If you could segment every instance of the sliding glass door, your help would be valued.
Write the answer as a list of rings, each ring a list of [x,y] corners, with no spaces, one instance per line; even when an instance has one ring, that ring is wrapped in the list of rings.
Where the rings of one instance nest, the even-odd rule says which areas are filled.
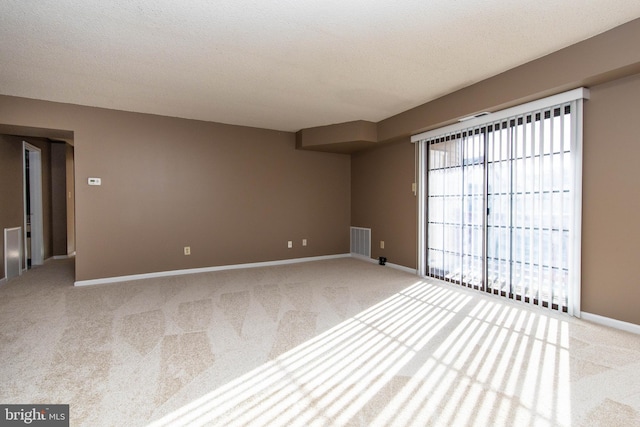
[[[421,266],[424,275],[533,304],[575,314],[579,313],[581,184],[581,100],[587,94],[584,89],[568,97],[562,94],[555,97],[417,136],[413,139],[420,144],[422,176],[421,219]]]
[[[428,183],[429,189],[427,195],[428,211],[427,232],[428,240],[427,257],[430,276],[479,288],[483,287],[483,278],[484,188],[484,143],[481,135],[458,135],[458,136],[429,144],[428,159]]]

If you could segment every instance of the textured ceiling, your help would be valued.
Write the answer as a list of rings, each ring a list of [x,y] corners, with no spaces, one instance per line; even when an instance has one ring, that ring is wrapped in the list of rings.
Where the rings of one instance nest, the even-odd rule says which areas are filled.
[[[531,2],[508,0],[409,0],[383,1],[359,0],[188,0],[0,0],[0,94],[290,131],[355,120],[378,121],[640,17],[640,0],[538,0]]]

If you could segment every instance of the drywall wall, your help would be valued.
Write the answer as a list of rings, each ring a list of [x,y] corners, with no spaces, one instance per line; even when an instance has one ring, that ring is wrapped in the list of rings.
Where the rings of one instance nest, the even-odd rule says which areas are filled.
[[[62,256],[67,255],[67,218],[66,173],[66,143],[52,142],[50,146],[51,152],[51,193],[52,213],[51,217],[52,233],[52,256]]]
[[[295,150],[295,134],[220,124],[9,97],[0,97],[0,109],[7,124],[48,129],[73,130],[74,140],[76,218],[76,280],[84,280],[153,272],[278,260],[345,253],[349,252],[350,192],[350,159],[346,155]],[[101,177],[102,186],[88,186],[88,177]],[[182,255],[184,246],[191,246],[191,256]],[[301,247],[301,239],[307,239],[309,246]],[[293,248],[287,249],[288,240],[293,241]]]
[[[582,310],[584,311],[640,325],[640,281],[638,277],[637,267],[640,256],[640,224],[637,219],[640,211],[640,169],[637,164],[640,157],[640,121],[637,116],[640,111],[640,74],[591,87],[591,99],[585,103],[584,122],[583,183]]]
[[[640,52],[635,46],[640,38],[640,20],[636,20],[598,36],[428,103],[378,123],[379,140],[404,138],[408,141],[408,135],[454,122],[457,118],[483,110],[494,111],[525,101],[542,97],[585,84],[591,89],[591,100],[585,102],[584,153],[583,178],[582,311],[640,325],[640,310],[636,309],[640,291],[635,265],[640,254],[640,224],[635,219],[640,207],[637,185],[640,180],[640,171],[636,165],[639,156],[637,138],[640,132],[637,115],[640,96]],[[391,176],[413,171],[415,158],[407,156],[400,162],[383,146],[353,155],[352,176],[352,218],[359,226],[371,227],[375,237],[382,233],[377,228],[397,229],[414,226],[413,230],[403,230],[403,237],[391,246],[386,246],[386,256],[391,260],[398,258],[406,259],[405,251],[413,250],[413,258],[404,265],[414,268],[417,256],[415,237],[417,233],[416,218],[417,202],[397,207],[392,214],[372,213],[377,209],[385,209],[386,203],[376,198],[375,191],[363,183],[381,181],[379,176]],[[392,148],[413,153],[413,147],[406,141],[406,148]],[[395,191],[403,191],[404,184],[398,183]],[[383,189],[391,185],[388,181],[382,184]],[[377,244],[379,237],[371,238]]]
[[[613,29],[508,71],[379,122],[377,131],[379,142],[405,137],[454,122],[458,119],[484,111],[495,111],[581,86],[590,86],[640,72],[640,50],[637,46],[640,39],[640,19],[636,19]]]
[[[582,278],[581,309],[586,312],[640,325],[640,311],[637,306],[640,294],[636,265],[640,252],[640,224],[637,220],[640,204],[639,190],[640,170],[637,166],[640,150],[638,139],[640,124],[637,117],[640,94],[640,73],[590,87],[591,99],[584,103],[583,208],[582,241]],[[352,161],[352,222],[356,225],[372,228],[373,256],[387,256],[389,260],[414,268],[417,255],[415,248],[417,201],[401,198],[409,179],[407,171],[414,171],[414,146],[407,141],[354,154]],[[379,250],[378,242],[385,239],[385,250]],[[392,244],[388,236],[390,229],[396,237]]]
[[[22,154],[22,143],[20,139],[5,135],[0,135],[0,233],[3,233],[4,228],[24,227],[23,211]],[[4,245],[0,241],[0,278],[4,278]],[[1,238],[4,239],[4,233]]]
[[[351,185],[352,201],[351,222],[353,226],[371,228],[371,255],[375,260],[382,256],[386,257],[388,262],[415,269],[416,265],[417,231],[416,233],[417,209],[416,198],[412,190],[414,179],[414,146],[407,138],[392,144],[387,144],[377,149],[366,150],[352,154],[352,164]],[[380,247],[380,241],[384,241],[384,248]]]
[[[176,269],[348,252],[348,225],[385,227],[406,236],[388,239],[386,230],[374,231],[374,239],[387,242],[383,256],[402,265],[415,266],[416,202],[403,199],[391,214],[372,214],[371,209],[383,203],[381,194],[391,197],[405,189],[407,178],[397,178],[414,169],[413,147],[406,141],[353,155],[353,166],[346,155],[313,153],[292,150],[296,140],[292,134],[0,96],[1,124],[48,129],[60,134],[74,134],[76,148],[77,280]],[[602,238],[611,221],[625,219],[624,214],[608,216],[593,208],[607,188],[613,192],[620,179],[610,180],[611,168],[588,166],[602,154],[592,150],[595,141],[613,152],[636,129],[615,118],[619,84],[628,89],[635,86],[637,77],[629,77],[640,71],[640,51],[635,48],[640,37],[640,20],[636,20],[596,37],[378,123],[378,141],[390,141],[455,121],[459,117],[487,109],[494,110],[584,84],[591,86],[596,95],[584,105],[587,119],[597,124],[585,126],[585,214],[583,232],[583,277],[583,310],[640,325],[639,315],[629,310],[633,295],[634,262],[623,257],[613,264],[619,270],[612,274],[610,266],[597,266],[595,260],[606,259],[617,247],[636,255],[637,248],[624,242],[621,230]],[[628,198],[614,198],[611,209],[638,211],[631,192]],[[287,249],[282,241],[308,237],[311,246]],[[625,238],[636,237],[640,226],[633,222],[618,222],[626,229]],[[628,163],[635,157],[618,153],[630,181],[636,177]],[[104,177],[103,186],[89,189],[85,180],[90,176]],[[182,245],[191,244],[194,256],[181,256]],[[385,191],[375,195],[375,185],[382,176],[390,179],[379,184]],[[634,104],[631,97],[624,101],[632,111]]]
[[[350,153],[375,146],[377,142],[377,124],[363,120],[325,126],[303,129],[296,133],[296,147],[300,149],[344,153]]]

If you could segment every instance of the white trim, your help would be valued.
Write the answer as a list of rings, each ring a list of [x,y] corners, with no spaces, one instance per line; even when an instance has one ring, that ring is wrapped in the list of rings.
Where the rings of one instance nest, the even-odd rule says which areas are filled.
[[[416,273],[422,276],[426,275],[426,249],[427,245],[426,236],[426,219],[427,221],[426,202],[427,186],[426,174],[424,170],[424,165],[426,165],[426,159],[427,151],[425,148],[425,144],[418,144],[418,178],[417,182],[418,202],[418,234],[417,269]]]
[[[391,268],[402,271],[412,274],[416,275],[417,273],[416,269],[414,269],[404,266],[397,264],[386,262],[385,265]],[[374,264],[378,264],[379,260],[373,258],[362,256],[358,254],[353,254],[352,252],[351,257],[357,259]]]
[[[7,281],[6,277],[4,277],[0,279],[0,286],[5,285],[3,284],[7,283]]]
[[[376,264],[378,260],[356,254],[342,254],[319,256],[274,261],[239,264],[221,266],[176,270],[112,277],[106,278],[75,281],[73,286],[86,286],[115,283],[155,278],[157,278],[220,271],[250,268],[267,267],[317,261],[344,258],[353,258]],[[412,274],[417,274],[416,270],[411,268],[396,264],[387,262],[385,266]],[[62,259],[67,257],[54,258],[52,259]]]
[[[404,266],[392,263],[387,262],[385,266],[389,266],[391,268],[405,272],[415,275],[417,275],[417,270]]]
[[[376,264],[377,262],[378,264],[378,260],[374,259],[370,257],[365,256],[355,253],[350,253],[349,255],[353,258],[368,262]]]
[[[640,325],[610,318],[586,312],[582,312],[580,318],[584,320],[605,326],[632,333],[640,335]]]
[[[465,129],[501,120],[512,116],[529,113],[529,112],[572,101],[579,99],[589,99],[589,90],[586,88],[579,88],[523,104],[471,119],[417,134],[411,137],[411,142],[414,143],[422,140]]]
[[[55,255],[57,256],[53,256],[51,259],[55,260],[59,260],[72,258],[75,256],[73,255]]]
[[[75,281],[74,286],[83,286],[105,284],[146,279],[192,274],[210,272],[250,268],[264,267],[284,265],[308,262],[341,258],[347,258],[351,256],[350,254],[338,254],[336,255],[331,255],[311,257],[299,258],[283,260],[230,265],[209,267],[177,270],[148,273],[87,280]]]
[[[572,193],[573,205],[571,208],[571,217],[572,219],[570,237],[571,241],[569,247],[569,268],[570,274],[568,286],[568,313],[576,317],[580,317],[581,311],[581,263],[582,257],[581,253],[582,245],[581,239],[582,235],[582,196],[583,178],[582,174],[583,150],[583,101],[579,99],[574,102],[573,109],[571,116],[571,132],[572,136],[571,141],[570,154],[573,184],[571,188]]]

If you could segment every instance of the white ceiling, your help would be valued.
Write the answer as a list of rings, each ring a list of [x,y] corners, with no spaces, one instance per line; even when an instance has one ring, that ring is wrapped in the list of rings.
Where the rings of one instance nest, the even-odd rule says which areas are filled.
[[[397,0],[391,1],[341,0],[0,0],[0,94],[290,131],[353,120],[378,121],[640,17],[639,0]]]

